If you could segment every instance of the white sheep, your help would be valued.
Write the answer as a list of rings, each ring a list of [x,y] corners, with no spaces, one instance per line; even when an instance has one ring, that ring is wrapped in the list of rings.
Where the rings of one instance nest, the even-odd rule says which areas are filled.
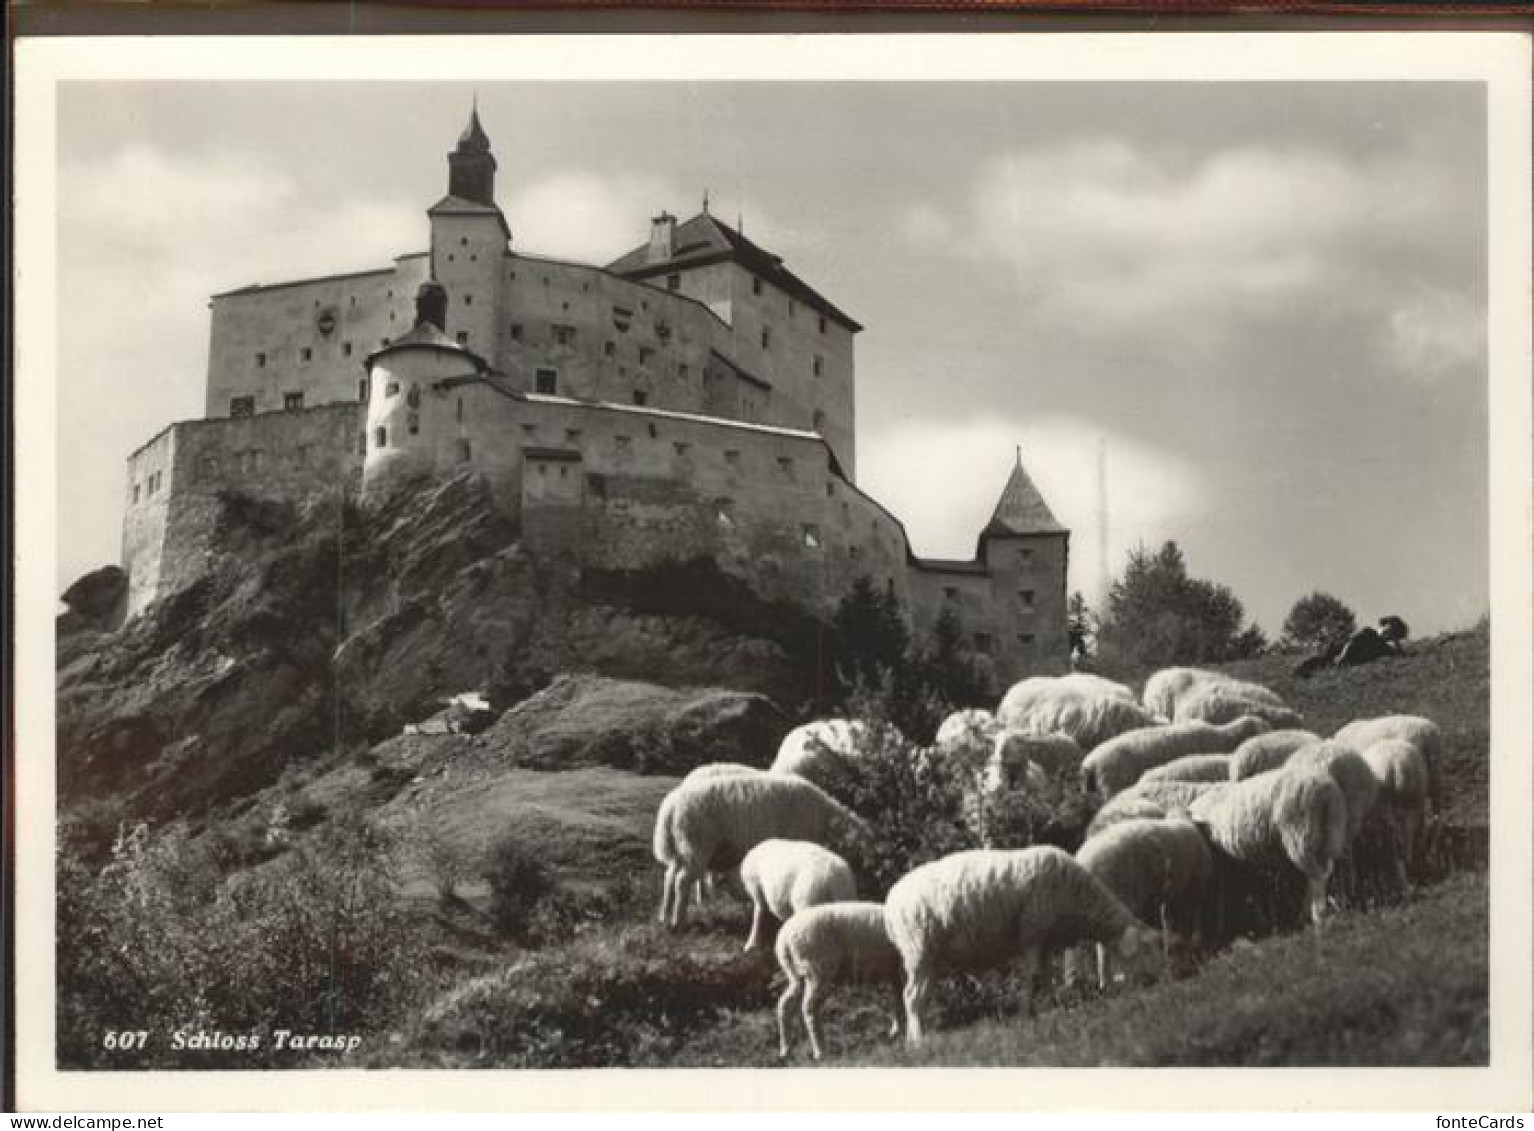
[[[1406,715],[1393,715],[1353,721],[1342,728],[1334,736],[1335,740],[1362,751],[1379,742],[1389,739],[1397,739],[1411,743],[1422,755],[1426,763],[1429,783],[1429,796],[1434,807],[1441,804],[1439,771],[1443,755],[1443,736],[1437,724],[1422,716]]]
[[[790,1047],[787,1030],[787,1013],[802,991],[802,1014],[814,1058],[822,1056],[818,1019],[833,987],[846,983],[888,983],[897,994],[890,1037],[899,1036],[901,957],[888,937],[882,904],[867,902],[839,902],[818,905],[795,913],[781,928],[775,946],[777,960],[788,984],[777,1005],[781,1057],[789,1056]]]
[[[1219,724],[1250,716],[1262,718],[1273,728],[1292,728],[1300,726],[1304,719],[1299,713],[1286,705],[1272,692],[1255,684],[1239,684],[1232,680],[1200,685],[1178,702],[1174,722],[1181,722],[1197,720]],[[1247,688],[1255,688],[1264,694],[1256,695]]]
[[[1213,875],[1214,865],[1210,849],[1202,834],[1186,815],[1156,819],[1131,819],[1116,824],[1098,836],[1089,838],[1076,853],[1076,859],[1143,922],[1160,927],[1164,937],[1172,931],[1189,938],[1196,933],[1199,913]],[[1099,943],[1097,952],[1099,987],[1106,989],[1105,949]]]
[[[1091,752],[1082,763],[1082,777],[1085,788],[1097,791],[1107,799],[1137,782],[1146,771],[1188,754],[1228,752],[1253,735],[1267,731],[1270,727],[1263,720],[1250,716],[1222,725],[1194,721],[1133,730],[1112,738]]]
[[[1379,783],[1369,765],[1359,753],[1351,747],[1334,741],[1324,741],[1300,747],[1285,763],[1282,772],[1309,768],[1323,771],[1329,774],[1343,792],[1348,808],[1347,837],[1349,844],[1356,838],[1378,797]]]
[[[1232,756],[1227,753],[1185,755],[1148,771],[1141,776],[1140,781],[1159,781],[1211,782],[1230,780]]]
[[[1082,748],[1074,739],[1064,734],[1033,734],[1003,729],[995,736],[991,752],[991,763],[1006,766],[1021,766],[1028,762],[1038,766],[1051,779],[1077,778],[1084,755]]]
[[[867,737],[867,726],[859,720],[824,719],[804,724],[791,730],[781,742],[769,772],[795,775],[824,789],[831,789],[845,781],[858,756],[858,747]]]
[[[765,771],[742,763],[722,762],[703,764],[688,772],[678,785],[712,778],[742,774],[758,774]],[[706,896],[711,898],[715,892],[716,877],[721,874],[710,871],[695,884],[694,893],[696,902],[701,906]],[[669,820],[669,808],[676,791],[672,791],[663,801],[657,815],[657,826]],[[663,913],[661,922],[665,922]]]
[[[815,785],[795,776],[766,773],[720,775],[680,785],[664,800],[657,815],[653,839],[654,857],[666,868],[660,915],[674,929],[685,914],[688,889],[708,872],[721,872],[736,867],[749,850],[768,838],[801,840],[843,848],[863,842],[869,833],[865,823]]]
[[[1230,773],[1231,780],[1241,780],[1282,766],[1295,751],[1304,746],[1321,741],[1320,736],[1311,731],[1300,729],[1281,729],[1252,737],[1238,746],[1231,756]]]
[[[1086,831],[1088,839],[1122,821],[1137,818],[1155,819],[1186,812],[1195,800],[1219,789],[1226,783],[1214,782],[1192,782],[1143,779],[1130,788],[1117,794],[1098,809]]]
[[[914,869],[892,887],[885,903],[885,921],[889,936],[901,956],[906,978],[904,993],[907,1041],[918,1045],[922,1039],[924,1010],[934,979],[952,973],[985,971],[1021,955],[1029,986],[1027,1006],[1031,1008],[1034,982],[1050,952],[1080,942],[1104,942],[1118,958],[1138,969],[1160,959],[1155,934],[1068,853],[1046,845],[1011,851],[975,850],[957,853]]]
[[[1024,711],[1034,702],[1063,694],[1078,694],[1093,698],[1108,697],[1137,702],[1131,689],[1122,684],[1091,673],[1073,672],[1058,676],[1032,676],[1013,684],[1004,696],[997,714],[998,719],[1007,711]]]
[[[1387,739],[1367,747],[1362,756],[1379,783],[1379,794],[1374,811],[1363,833],[1372,850],[1377,842],[1392,864],[1399,889],[1404,891],[1410,888],[1410,874],[1415,864],[1418,841],[1431,809],[1427,760],[1418,747],[1402,739]]]
[[[1124,821],[1138,819],[1158,819],[1168,815],[1168,807],[1156,801],[1136,795],[1135,791],[1131,790],[1120,793],[1100,807],[1094,815],[1085,832],[1085,838],[1090,839]]]
[[[1156,725],[1160,720],[1133,701],[1116,695],[1088,695],[1076,690],[1063,689],[1052,695],[1032,697],[1020,708],[1004,699],[998,710],[998,718],[1007,730],[1036,735],[1064,734],[1078,743],[1083,750],[1089,750],[1109,739],[1130,730]]]
[[[857,897],[856,883],[851,869],[842,857],[816,843],[772,838],[758,843],[746,853],[740,864],[741,882],[753,906],[752,925],[744,949],[749,952],[761,945],[769,914],[782,923],[799,910],[825,903],[851,901]]]
[[[1220,673],[1189,667],[1173,667],[1158,671],[1148,678],[1143,690],[1141,701],[1146,708],[1153,713],[1169,720],[1174,719],[1178,700],[1196,686],[1226,678]]]
[[[1305,878],[1310,919],[1319,927],[1326,912],[1326,886],[1334,868],[1347,846],[1348,805],[1342,791],[1329,774],[1316,769],[1286,768],[1215,787],[1191,804],[1191,814],[1213,846],[1234,860],[1259,869],[1292,866]]]

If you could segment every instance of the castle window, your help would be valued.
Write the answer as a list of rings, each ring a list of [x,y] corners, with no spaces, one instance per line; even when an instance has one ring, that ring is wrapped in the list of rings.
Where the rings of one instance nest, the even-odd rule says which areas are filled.
[[[342,343],[342,355],[346,357],[351,357],[353,350],[352,342],[347,341]]]
[[[465,247],[468,245],[468,241],[466,237],[460,237],[460,245]]]
[[[614,306],[612,318],[614,327],[620,332],[627,332],[630,328],[633,312],[627,309]]]
[[[469,462],[471,458],[471,445],[469,440],[461,438],[457,440],[457,456],[458,462]]]
[[[1019,562],[1026,565],[1031,563],[1033,559],[1033,549],[1029,547],[1025,547],[1019,549]]]
[[[375,447],[381,449],[387,447],[387,431],[386,427],[380,426],[375,429]]]
[[[389,315],[389,319],[391,322],[396,320],[396,312],[390,310]]]
[[[849,547],[849,555],[852,560],[860,560],[862,555],[862,550],[860,546],[856,544],[854,544]]]
[[[380,340],[381,347],[388,347],[391,343],[391,338],[385,337]]]
[[[820,535],[818,528],[812,524],[805,524],[802,528],[802,539],[805,546],[811,549],[817,549],[821,546]]]
[[[684,457],[688,455],[692,445],[687,442],[682,442],[678,441],[673,444],[676,455],[680,457]]]
[[[135,505],[140,502],[141,486],[137,483],[133,485],[132,496],[132,501]]]
[[[835,491],[834,482],[828,480],[825,485],[827,497],[834,497]]]
[[[304,404],[304,393],[301,391],[284,393],[284,406],[285,411],[293,411],[302,409]]]
[[[463,399],[461,396],[457,398],[456,407],[456,420],[461,423],[463,419]]]
[[[764,350],[770,348],[770,328],[764,326],[761,332],[761,346]]]
[[[648,347],[641,347],[639,353],[639,362],[641,366],[647,364],[653,355],[655,351]]]
[[[536,437],[538,431],[538,427],[535,423],[525,422],[521,425],[523,433],[529,437]]]
[[[240,396],[231,398],[230,403],[230,417],[248,417],[254,415],[255,407],[255,396]]]
[[[552,369],[537,369],[535,377],[536,391],[541,394],[555,394],[557,390],[557,371]]]
[[[356,303],[356,296],[352,294],[349,298],[349,305],[355,307]]]
[[[945,586],[943,589],[944,597],[948,600],[953,601],[958,599],[959,595],[959,591],[957,587],[953,586]]]
[[[762,282],[760,278],[753,276],[752,281],[752,294],[759,296],[762,292]]]
[[[1032,608],[1034,604],[1034,598],[1035,594],[1034,590],[1028,589],[1019,591],[1019,597],[1021,602],[1025,607]]]
[[[819,333],[824,334],[827,328],[827,318],[822,314],[818,319],[818,327]]]
[[[678,368],[678,379],[685,381],[690,379],[690,370],[688,365],[684,363],[679,363]]]
[[[651,439],[658,439],[658,431],[657,426],[653,423],[648,424],[648,433]]]
[[[985,654],[990,653],[992,646],[992,637],[989,633],[977,632],[973,638],[975,651]]]
[[[458,331],[455,336],[459,345],[467,345],[469,340],[469,334],[465,331]]]
[[[267,355],[263,352],[257,352],[255,355],[255,365],[259,368],[265,368],[267,361]]]
[[[823,358],[819,355],[815,355],[813,362],[813,376],[818,377],[823,376]]]
[[[521,342],[523,335],[523,326],[519,323],[512,323],[510,329],[511,340]]]
[[[627,453],[631,451],[632,445],[632,438],[628,436],[620,435],[614,437],[615,447],[619,453]]]
[[[414,412],[410,412],[407,416],[408,431],[410,435],[415,435],[419,434],[419,430],[420,418],[418,413]]]
[[[447,257],[448,261],[451,262],[455,261],[455,255],[450,253]]]
[[[399,394],[400,386],[398,382],[392,381],[387,383],[385,395],[390,398]]]
[[[733,467],[739,467],[741,460],[741,453],[739,450],[729,449],[724,452],[725,459],[727,464]]]
[[[556,344],[562,346],[568,346],[573,343],[575,335],[575,328],[567,325],[555,325],[553,328],[554,339]]]
[[[616,349],[615,342],[608,340],[604,346],[604,356],[611,358],[611,357],[615,356]]]
[[[566,428],[565,435],[566,442],[574,443],[580,440],[582,432],[579,428]]]
[[[637,389],[633,391],[633,403],[637,406],[642,406],[647,405],[648,397],[647,391]]]
[[[472,294],[464,294],[464,305],[472,305],[473,301],[473,297]]]
[[[358,381],[358,400],[364,402],[368,399],[369,391],[369,380],[365,378]]]
[[[790,457],[779,457],[777,461],[781,472],[785,475],[791,477],[793,473],[794,460]]]
[[[1023,633],[1018,635],[1018,643],[1026,647],[1031,646],[1035,643],[1035,635],[1031,633]]]
[[[679,273],[672,273],[667,276],[667,286],[670,291],[679,291],[681,278]]]

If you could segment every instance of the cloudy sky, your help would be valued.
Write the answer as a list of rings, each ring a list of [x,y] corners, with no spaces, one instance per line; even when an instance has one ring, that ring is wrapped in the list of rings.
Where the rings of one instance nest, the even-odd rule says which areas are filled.
[[[1133,544],[1178,540],[1194,573],[1228,584],[1270,633],[1296,598],[1317,588],[1339,595],[1367,619],[1399,612],[1421,633],[1466,625],[1487,609],[1486,123],[1481,88],[1472,84],[727,83],[480,84],[479,108],[499,161],[498,196],[520,250],[603,263],[644,240],[649,216],[663,208],[690,217],[703,197],[866,326],[857,346],[859,482],[904,518],[918,554],[968,557],[1020,444],[1030,471],[1072,536],[1071,584],[1095,597],[1100,577],[1097,451],[1106,448],[1109,571]],[[425,210],[446,188],[445,154],[465,121],[473,88],[458,84],[135,83],[61,85],[58,105],[59,405],[60,585],[118,555],[125,455],[169,421],[200,416],[207,355],[207,295],[241,285],[378,266],[427,244]]]

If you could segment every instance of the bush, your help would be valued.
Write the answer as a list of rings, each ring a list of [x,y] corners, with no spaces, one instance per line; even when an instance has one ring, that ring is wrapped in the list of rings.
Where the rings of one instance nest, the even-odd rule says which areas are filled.
[[[1329,653],[1341,648],[1353,634],[1357,627],[1354,612],[1336,597],[1320,592],[1315,592],[1298,600],[1291,609],[1282,627],[1282,643],[1286,648],[1324,653]]]
[[[508,830],[497,838],[488,848],[482,867],[482,875],[490,889],[490,915],[495,927],[505,935],[524,939],[531,924],[533,915],[539,904],[554,888],[553,880],[545,866],[529,851],[516,833]]]

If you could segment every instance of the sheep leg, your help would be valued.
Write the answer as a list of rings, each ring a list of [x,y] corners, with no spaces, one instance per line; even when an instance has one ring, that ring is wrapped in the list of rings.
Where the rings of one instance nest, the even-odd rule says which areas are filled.
[[[788,1036],[787,1021],[788,1011],[800,994],[802,983],[793,973],[785,970],[788,982],[787,987],[778,1002],[777,1013],[780,1042],[779,1056],[786,1059],[790,1053],[790,1044]]]
[[[813,1058],[819,1060],[823,1056],[819,1035],[818,1017],[823,998],[821,992],[820,982],[812,974],[806,977],[804,994],[801,1005],[802,1014],[809,1039]]]
[[[659,914],[659,922],[663,925],[668,924],[674,879],[677,868],[675,862],[667,865],[662,881],[662,893]]]
[[[1307,876],[1307,900],[1313,925],[1319,932],[1327,909],[1326,888],[1332,865],[1328,864],[1316,873]]]
[[[691,865],[683,864],[677,874],[671,924],[673,929],[679,927],[687,911],[689,897],[698,878],[698,873],[692,870]]]
[[[766,930],[766,922],[767,912],[759,898],[753,898],[753,911],[751,928],[743,952],[749,952],[759,947]]]
[[[901,1031],[901,1025],[902,1003],[899,983],[897,981],[894,986],[895,996],[895,1003],[890,1028],[887,1035],[889,1039],[894,1040],[899,1038]]]
[[[930,990],[930,978],[924,971],[916,970],[908,973],[903,993],[903,1001],[906,1018],[906,1039],[909,1046],[917,1046],[922,1043],[923,1035],[922,1015]]]
[[[1039,947],[1030,947],[1023,952],[1021,967],[1024,983],[1023,1015],[1030,1018],[1033,1014],[1040,976],[1041,962]]]

